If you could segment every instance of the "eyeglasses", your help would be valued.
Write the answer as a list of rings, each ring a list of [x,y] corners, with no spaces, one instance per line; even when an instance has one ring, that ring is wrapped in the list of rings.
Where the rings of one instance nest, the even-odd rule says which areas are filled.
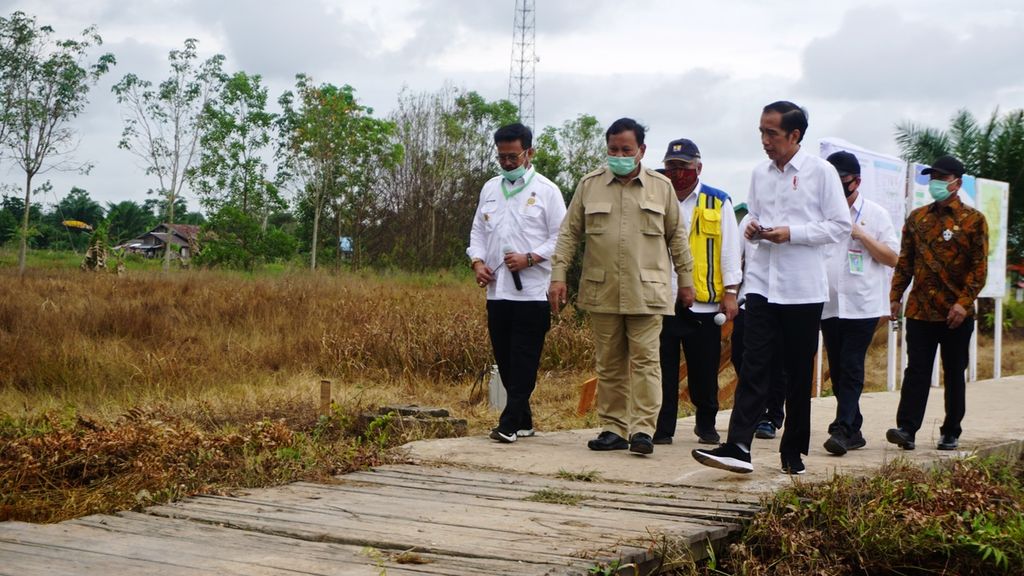
[[[515,162],[528,151],[526,149],[520,153],[516,154],[497,154],[496,157],[499,162]]]

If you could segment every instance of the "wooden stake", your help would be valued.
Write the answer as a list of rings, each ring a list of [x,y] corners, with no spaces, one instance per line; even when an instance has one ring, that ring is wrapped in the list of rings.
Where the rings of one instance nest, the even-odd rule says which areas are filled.
[[[330,416],[331,406],[331,380],[321,380],[320,385],[320,416]]]

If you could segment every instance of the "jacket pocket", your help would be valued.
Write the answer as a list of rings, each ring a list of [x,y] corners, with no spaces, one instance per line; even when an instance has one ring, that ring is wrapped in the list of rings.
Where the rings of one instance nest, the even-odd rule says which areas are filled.
[[[667,307],[671,302],[671,289],[669,283],[668,271],[656,269],[641,269],[640,274],[642,286],[642,294],[645,305],[656,307]]]
[[[712,208],[699,208],[699,219],[700,231],[703,235],[712,236],[721,236],[721,220],[722,216],[720,211]]]
[[[656,235],[663,236],[665,230],[664,226],[665,212],[665,206],[649,202],[642,202],[640,206],[642,218],[641,227],[641,233],[645,235]]]
[[[592,202],[584,206],[585,218],[585,234],[594,234],[605,233],[608,229],[610,222],[612,206],[611,202]]]
[[[605,283],[606,275],[605,270],[591,268],[584,271],[582,276],[581,297],[585,303],[595,305],[600,304],[601,293]]]

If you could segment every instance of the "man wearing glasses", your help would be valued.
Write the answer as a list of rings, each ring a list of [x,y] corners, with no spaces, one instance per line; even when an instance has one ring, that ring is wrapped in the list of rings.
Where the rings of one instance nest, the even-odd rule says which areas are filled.
[[[549,299],[555,313],[566,303],[566,272],[580,242],[586,237],[577,307],[589,311],[594,337],[598,383],[597,408],[603,431],[587,445],[595,451],[625,450],[642,455],[653,454],[653,436],[661,403],[661,377],[659,359],[659,338],[663,316],[673,314],[677,296],[687,308],[693,303],[692,261],[680,224],[678,204],[670,180],[639,163],[646,149],[644,143],[645,129],[633,119],[622,118],[613,122],[606,132],[607,165],[583,176],[571,200],[554,255]],[[671,292],[672,268],[678,276],[679,293]]]
[[[664,158],[664,173],[671,181],[679,204],[680,218],[694,264],[695,302],[689,309],[676,303],[675,316],[664,317],[660,338],[660,358],[662,378],[662,402],[653,439],[654,444],[672,444],[678,413],[680,346],[686,359],[689,396],[696,409],[696,425],[694,432],[700,443],[717,445],[721,440],[715,426],[718,407],[718,372],[721,356],[721,325],[715,322],[716,315],[721,311],[729,321],[736,316],[738,287],[742,279],[739,233],[731,200],[727,194],[700,181],[702,163],[699,148],[691,140],[683,138],[670,142]],[[673,287],[678,282],[673,274]]]
[[[940,157],[921,173],[930,177],[929,190],[934,202],[912,211],[904,223],[901,249],[890,289],[890,313],[893,320],[899,319],[905,289],[914,281],[905,308],[908,363],[905,371],[896,419],[898,427],[887,430],[886,439],[906,450],[914,450],[916,433],[922,425],[929,394],[936,349],[940,344],[944,378],[945,416],[937,446],[938,450],[957,450],[965,409],[965,371],[967,367],[969,343],[974,329],[974,302],[987,280],[988,230],[984,214],[964,204],[958,195],[965,170],[959,159],[949,155]]]
[[[519,438],[535,435],[529,400],[534,389],[545,336],[550,326],[550,308],[546,297],[551,273],[551,258],[566,209],[560,189],[530,165],[534,153],[531,130],[519,122],[499,128],[494,135],[500,174],[483,185],[474,218],[467,250],[478,286],[487,290],[488,329],[499,374],[507,395],[507,403],[489,437],[501,443],[513,443]]]

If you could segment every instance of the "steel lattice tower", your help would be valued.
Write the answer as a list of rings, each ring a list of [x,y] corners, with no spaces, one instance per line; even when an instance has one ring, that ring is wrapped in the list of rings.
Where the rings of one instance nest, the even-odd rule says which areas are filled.
[[[537,60],[535,52],[535,0],[516,0],[509,84],[509,100],[518,107],[520,122],[532,129],[534,122],[535,94],[535,64]]]

